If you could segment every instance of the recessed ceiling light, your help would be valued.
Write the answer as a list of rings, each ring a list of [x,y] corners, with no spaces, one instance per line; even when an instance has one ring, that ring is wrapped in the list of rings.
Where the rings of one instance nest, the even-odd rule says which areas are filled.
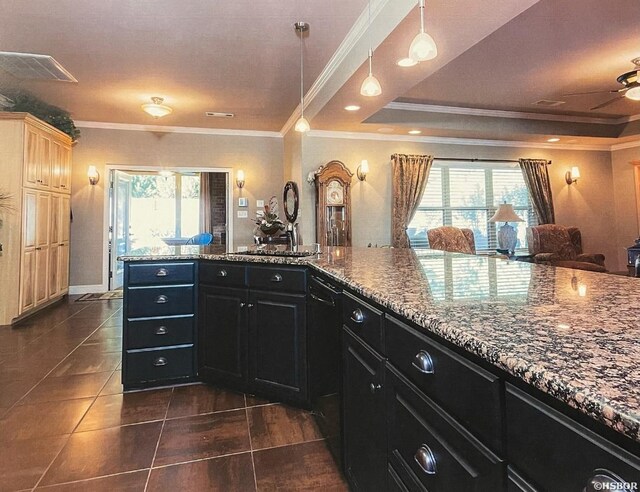
[[[344,109],[348,111],[358,111],[360,108],[360,106],[356,105],[349,105],[344,108]]]
[[[552,138],[546,139],[548,140],[546,141],[551,143],[560,141],[560,138],[554,137]]]
[[[411,67],[417,65],[417,61],[407,57],[408,58],[403,58],[399,60],[396,62],[398,66],[403,67]]]
[[[412,130],[408,131],[409,134],[414,135],[418,135],[422,133],[422,131],[420,130]]]
[[[381,127],[376,131],[383,133],[392,133],[394,130],[394,128],[388,127]]]

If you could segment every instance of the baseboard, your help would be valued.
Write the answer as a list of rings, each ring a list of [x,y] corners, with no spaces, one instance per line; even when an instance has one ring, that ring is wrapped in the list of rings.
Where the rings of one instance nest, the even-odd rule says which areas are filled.
[[[91,293],[97,293],[105,291],[103,284],[96,284],[94,285],[85,285],[69,286],[69,295],[79,295]]]

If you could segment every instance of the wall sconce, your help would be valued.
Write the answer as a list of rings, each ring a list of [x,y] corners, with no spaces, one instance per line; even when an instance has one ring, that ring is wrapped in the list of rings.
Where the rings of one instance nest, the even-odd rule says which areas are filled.
[[[243,170],[238,170],[236,176],[236,183],[237,187],[241,189],[244,187],[245,183],[245,175]]]
[[[576,182],[580,177],[580,172],[578,167],[577,166],[573,166],[570,171],[567,171],[565,175],[565,179],[568,185],[570,185]]]
[[[357,176],[360,181],[365,181],[366,179],[367,174],[369,173],[369,169],[368,160],[362,160],[356,171]]]
[[[99,182],[100,176],[100,175],[95,165],[90,165],[88,168],[87,177],[88,175],[89,182],[91,185],[95,185]]]

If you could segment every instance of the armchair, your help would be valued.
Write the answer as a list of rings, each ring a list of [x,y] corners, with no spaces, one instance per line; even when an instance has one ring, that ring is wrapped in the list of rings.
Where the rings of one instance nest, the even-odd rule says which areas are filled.
[[[580,229],[573,227],[569,227],[553,224],[546,224],[527,228],[527,239],[529,251],[535,263],[570,268],[600,272],[606,272],[604,254],[583,254]]]
[[[451,252],[457,252],[471,254],[476,254],[475,241],[472,230],[467,228],[460,228],[448,226],[443,226],[428,230],[427,234],[430,248],[440,250]]]

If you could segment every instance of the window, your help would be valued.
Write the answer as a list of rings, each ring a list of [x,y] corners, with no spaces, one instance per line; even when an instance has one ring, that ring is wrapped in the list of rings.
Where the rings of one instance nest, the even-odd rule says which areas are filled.
[[[489,218],[495,213],[498,204],[506,202],[513,204],[515,211],[525,221],[511,224],[516,230],[518,235],[517,250],[526,248],[526,228],[536,224],[536,218],[531,206],[528,192],[520,169],[496,163],[482,166],[476,164],[452,163],[448,165],[433,165],[426,188],[417,212],[407,231],[413,248],[428,247],[427,230],[444,225],[473,229],[477,251],[487,251],[496,249],[497,245],[496,232],[501,224],[488,223]]]

